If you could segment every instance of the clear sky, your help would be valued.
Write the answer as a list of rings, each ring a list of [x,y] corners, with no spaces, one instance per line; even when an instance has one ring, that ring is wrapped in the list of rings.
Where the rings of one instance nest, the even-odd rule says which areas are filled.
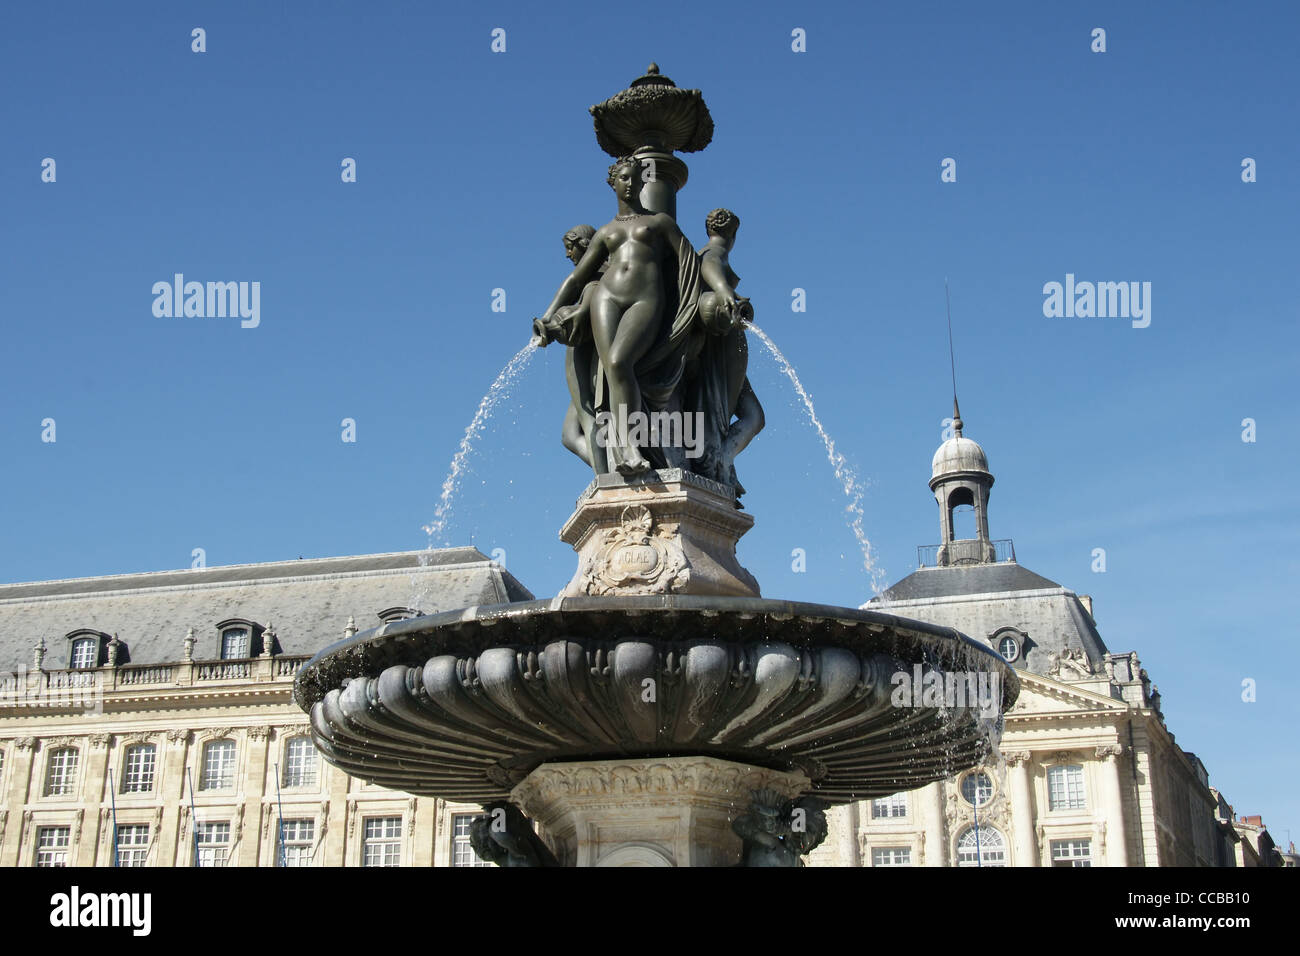
[[[888,582],[914,569],[916,546],[938,541],[937,509],[925,482],[951,404],[943,284],[949,278],[965,434],[983,443],[997,479],[990,510],[992,536],[1013,538],[1022,564],[1095,600],[1099,628],[1112,651],[1136,650],[1159,688],[1179,744],[1197,753],[1239,813],[1261,812],[1280,843],[1300,824],[1295,583],[1297,577],[1296,280],[1300,163],[1295,3],[510,4],[224,2],[24,5],[7,11],[0,39],[0,311],[4,366],[1,581],[33,580],[188,567],[197,547],[211,565],[422,548],[450,459],[481,397],[567,275],[560,235],[577,222],[605,223],[616,212],[586,108],[623,88],[654,59],[681,86],[702,89],[717,124],[714,143],[689,161],[678,219],[699,245],[706,211],[725,204],[743,220],[732,261],[760,324],[789,355],[836,444],[864,482],[864,525]],[[590,475],[557,441],[566,402],[561,349],[552,346],[525,367],[478,442],[444,538],[493,551],[540,597],[556,593],[575,566],[556,534]],[[872,596],[840,487],[790,385],[755,343],[749,371],[769,424],[738,465],[757,524],[739,550],[767,596],[855,605]],[[156,318],[152,286],[178,273],[191,280],[260,282],[260,325],[244,329],[237,318]],[[1150,283],[1150,319],[1045,317],[1043,286],[1075,279]],[[192,53],[192,28],[206,29],[206,53]],[[344,157],[356,160],[357,182],[340,181]],[[940,182],[943,159],[956,160],[956,182]],[[492,53],[492,29],[505,29],[506,52]],[[807,312],[791,311],[793,289],[805,289]],[[1106,52],[1091,52],[1095,27],[1106,29]],[[806,53],[791,50],[793,29],[806,30]],[[342,441],[342,419],[356,420],[356,442]],[[792,571],[793,549],[806,550],[807,572]],[[492,311],[493,289],[506,290],[506,312]],[[41,181],[44,158],[55,159],[55,182]]]

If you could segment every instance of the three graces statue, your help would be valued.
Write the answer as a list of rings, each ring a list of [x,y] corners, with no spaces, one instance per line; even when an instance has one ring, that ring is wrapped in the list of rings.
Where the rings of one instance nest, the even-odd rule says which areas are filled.
[[[630,477],[663,468],[680,468],[743,491],[735,476],[734,459],[764,426],[763,410],[747,379],[748,356],[744,325],[754,315],[748,299],[736,294],[739,279],[728,261],[740,221],[728,209],[714,209],[706,218],[707,242],[698,252],[680,230],[673,214],[648,210],[642,200],[644,183],[653,182],[655,161],[624,155],[609,167],[608,181],[617,199],[617,214],[600,229],[579,224],[563,236],[566,253],[574,266],[543,316],[533,322],[534,343],[567,345],[566,370],[571,401],[563,427],[562,443],[600,475],[615,472]]]

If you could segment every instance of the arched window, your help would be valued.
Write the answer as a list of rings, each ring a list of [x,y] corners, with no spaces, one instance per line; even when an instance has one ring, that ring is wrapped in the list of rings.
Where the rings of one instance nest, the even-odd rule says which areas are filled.
[[[79,751],[74,748],[61,748],[51,752],[48,759],[46,774],[45,796],[69,796],[75,793],[79,760]]]
[[[121,793],[144,793],[152,791],[156,764],[156,747],[152,744],[139,744],[128,747],[125,752],[123,761]]]
[[[318,769],[317,752],[309,736],[295,736],[286,741],[283,784],[286,788],[315,786],[317,782]]]
[[[245,659],[251,657],[251,637],[249,628],[236,626],[224,629],[221,633],[221,651],[220,656],[222,660],[235,659]]]
[[[381,622],[386,624],[409,619],[420,616],[420,612],[414,609],[403,606],[395,606],[380,611],[377,616],[380,618]]]
[[[200,777],[199,790],[225,790],[234,788],[236,748],[235,740],[219,740],[206,743],[203,752],[203,762]]]
[[[980,770],[969,774],[961,780],[961,794],[968,804],[975,807],[984,806],[993,796],[993,786],[991,778],[985,773]]]
[[[966,829],[958,839],[957,848],[957,866],[962,867],[980,866],[1001,867],[1007,866],[1005,839],[1001,833],[993,827],[982,826],[977,829],[973,826]]]

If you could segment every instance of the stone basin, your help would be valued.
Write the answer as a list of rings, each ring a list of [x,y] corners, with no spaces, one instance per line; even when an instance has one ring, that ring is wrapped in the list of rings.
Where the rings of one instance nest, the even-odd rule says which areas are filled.
[[[294,699],[309,714],[316,744],[329,761],[355,777],[392,789],[464,802],[504,801],[523,779],[542,764],[633,758],[703,756],[807,776],[811,794],[832,805],[917,788],[980,762],[988,755],[989,730],[1018,696],[1019,680],[1000,655],[955,630],[869,610],[744,597],[649,595],[569,598],[466,608],[382,625],[325,648],[300,670]],[[898,687],[919,677],[929,681],[976,676],[996,699],[996,714],[979,709],[976,702],[914,698],[899,701]]]

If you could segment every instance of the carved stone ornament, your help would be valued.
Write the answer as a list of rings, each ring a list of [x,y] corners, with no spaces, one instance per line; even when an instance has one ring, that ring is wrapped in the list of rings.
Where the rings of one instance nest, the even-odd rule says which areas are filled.
[[[1009,767],[1013,767],[1028,763],[1031,759],[1032,755],[1030,751],[1009,751],[1002,753]]]
[[[634,505],[623,509],[620,527],[604,531],[604,544],[585,564],[583,569],[587,594],[604,595],[629,585],[638,585],[653,593],[671,593],[684,587],[688,581],[690,573],[676,536],[662,529],[657,530],[650,510],[643,505]]]
[[[1098,759],[1116,758],[1123,753],[1123,747],[1119,744],[1108,744],[1106,745],[1100,745],[1095,748],[1095,754]]]
[[[470,824],[469,841],[478,856],[501,867],[534,868],[559,866],[559,862],[551,851],[535,832],[532,824],[519,808],[510,802],[499,801],[484,805],[485,814],[475,817]]]
[[[88,738],[90,745],[93,749],[106,749],[111,741],[111,735],[104,733],[98,733],[96,734],[90,734]]]
[[[166,737],[169,742],[174,743],[182,743],[187,741],[190,736],[190,730],[181,728],[169,728],[166,732]]]
[[[822,804],[814,798],[804,797],[791,801],[778,791],[764,788],[752,792],[750,807],[732,821],[732,829],[742,839],[744,846],[741,866],[747,867],[795,867],[803,865],[801,857],[811,852],[824,841],[828,833],[828,826]]]
[[[34,749],[37,738],[30,736],[20,737],[15,739],[14,744],[17,750],[22,751],[29,751]]]
[[[1078,680],[1091,678],[1095,674],[1092,665],[1086,653],[1082,648],[1066,647],[1061,652],[1052,654],[1049,659],[1048,675],[1063,680]]]
[[[268,739],[272,733],[272,727],[263,725],[261,726],[255,726],[247,728],[247,733],[250,739],[255,740],[259,740]]]

